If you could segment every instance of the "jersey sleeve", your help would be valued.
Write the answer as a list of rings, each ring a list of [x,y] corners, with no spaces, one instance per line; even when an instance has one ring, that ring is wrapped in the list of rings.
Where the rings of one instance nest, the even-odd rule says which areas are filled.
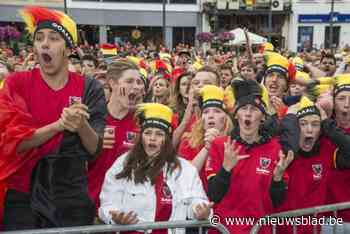
[[[223,144],[227,137],[223,138],[218,138],[213,141],[210,148],[209,153],[208,160],[206,164],[205,170],[206,176],[208,179],[209,181],[209,178],[216,175],[220,170],[222,166],[224,154],[224,146]]]

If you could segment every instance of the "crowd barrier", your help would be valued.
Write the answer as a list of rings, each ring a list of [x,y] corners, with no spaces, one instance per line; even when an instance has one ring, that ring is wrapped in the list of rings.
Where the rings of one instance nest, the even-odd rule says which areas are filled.
[[[42,229],[28,230],[16,231],[2,232],[2,234],[79,234],[86,233],[84,234],[99,233],[110,233],[130,231],[144,231],[145,234],[150,230],[159,229],[171,229],[172,233],[173,234],[175,233],[175,229],[180,228],[199,228],[199,234],[204,234],[205,228],[209,227],[218,230],[222,234],[230,234],[227,230],[223,225],[219,224],[214,226],[208,221],[173,221],[171,222],[155,222],[143,223],[132,225],[98,225],[84,226],[61,228],[54,228]]]
[[[334,217],[337,217],[337,211],[346,209],[350,209],[350,202],[346,202],[342,203],[339,203],[321,206],[312,207],[310,208],[300,209],[289,211],[282,212],[269,215],[262,217],[262,219],[269,220],[271,220],[271,218],[292,217],[297,217],[309,215],[313,215],[315,218],[317,214],[318,214],[326,212],[333,212]],[[253,227],[251,231],[251,234],[258,234],[259,231],[262,226],[261,224],[265,222],[257,222]],[[276,232],[276,226],[272,224],[272,233],[275,234]],[[293,224],[293,233],[297,233],[297,226]],[[335,234],[337,225],[332,225],[333,231]],[[316,228],[318,227],[314,226],[313,229],[313,233],[317,233]]]

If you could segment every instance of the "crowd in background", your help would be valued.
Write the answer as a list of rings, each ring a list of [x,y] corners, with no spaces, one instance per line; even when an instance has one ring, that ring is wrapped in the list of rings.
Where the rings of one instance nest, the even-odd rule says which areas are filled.
[[[350,48],[343,48],[334,54],[329,50],[303,52],[297,53],[276,48],[270,43],[252,47],[246,30],[246,45],[235,49],[204,49],[181,44],[172,49],[159,46],[101,44],[96,48],[88,45],[70,46],[70,36],[53,39],[54,35],[45,21],[34,34],[34,44],[23,46],[16,55],[5,41],[0,44],[0,85],[15,99],[14,92],[24,96],[30,113],[40,123],[41,114],[52,121],[51,113],[68,88],[48,88],[37,80],[56,66],[58,70],[65,69],[65,60],[57,60],[60,54],[55,51],[57,41],[64,38],[70,53],[63,52],[69,73],[69,106],[60,103],[57,123],[44,122],[56,133],[33,142],[16,140],[16,154],[24,153],[33,160],[28,152],[34,148],[56,160],[42,162],[37,157],[30,166],[10,167],[14,172],[0,174],[3,182],[4,225],[6,230],[47,227],[83,225],[95,223],[134,224],[139,222],[196,219],[204,220],[214,213],[222,217],[259,217],[280,211],[291,210],[346,201],[350,200],[350,154]],[[9,136],[19,132],[7,130],[5,122],[9,118],[0,117],[0,128],[5,130],[0,145],[4,148],[6,141],[15,142]],[[226,225],[231,233],[249,233],[252,224]],[[22,208],[35,213],[36,220],[20,220],[18,215]],[[72,161],[58,162],[51,154],[63,154]],[[350,222],[350,210],[337,214],[346,222]],[[85,189],[93,204],[84,203],[86,197],[76,195]],[[277,233],[291,233],[291,226],[281,225]],[[312,226],[298,227],[298,233],[311,233]],[[350,227],[344,224],[338,233],[348,233]],[[53,178],[45,178],[49,169],[57,173]],[[3,109],[1,115],[8,117],[15,113]],[[0,158],[2,168],[12,160]],[[4,97],[0,95],[0,107],[5,108]],[[73,155],[84,155],[77,162]],[[60,145],[59,150],[52,150],[54,144]],[[270,233],[265,226],[260,233]],[[47,204],[55,204],[57,209],[50,208]],[[80,176],[86,172],[87,182]],[[29,120],[22,116],[15,121]],[[323,227],[322,233],[328,233],[327,227]],[[34,102],[35,99],[41,99],[40,105]],[[37,77],[31,82],[28,76]],[[53,189],[61,189],[47,191],[46,186]],[[15,164],[22,162],[20,156]],[[81,165],[74,168],[67,165]]]

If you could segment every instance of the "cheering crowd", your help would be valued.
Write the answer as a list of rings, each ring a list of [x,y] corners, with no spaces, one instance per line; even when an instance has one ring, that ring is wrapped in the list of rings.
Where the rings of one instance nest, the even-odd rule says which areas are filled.
[[[33,45],[22,48],[17,56],[5,43],[1,43],[0,72],[0,201],[2,230],[17,230],[102,224],[126,225],[147,222],[182,220],[208,220],[213,214],[223,217],[260,217],[277,212],[350,201],[350,50],[346,48],[335,56],[328,51],[295,53],[275,50],[272,44],[268,43],[252,49],[247,32],[245,51],[240,54],[230,51],[225,52],[212,50],[206,52],[184,45],[179,45],[173,51],[163,47],[156,49],[143,46],[104,44],[97,48],[77,45],[77,27],[73,19],[61,12],[39,7],[27,7],[20,12],[33,38]],[[226,225],[230,233],[249,233],[252,224]],[[350,211],[337,212],[346,224],[338,228],[338,233],[349,233]],[[312,233],[312,225],[297,226],[297,233]],[[277,226],[277,233],[292,233],[292,226]],[[192,233],[192,229],[176,229],[177,233]],[[263,227],[259,233],[271,233],[271,227]],[[158,234],[168,233],[167,229],[152,231]],[[322,227],[316,226],[317,232],[321,232]],[[317,214],[320,217],[334,214]]]

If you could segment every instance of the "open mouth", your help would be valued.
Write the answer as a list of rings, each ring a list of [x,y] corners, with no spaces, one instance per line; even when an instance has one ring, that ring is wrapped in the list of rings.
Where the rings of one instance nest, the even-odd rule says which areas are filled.
[[[304,141],[304,145],[310,148],[313,146],[314,138],[312,137],[306,137]]]
[[[209,122],[208,123],[208,127],[210,128],[214,128],[215,126],[215,122],[211,121]]]
[[[133,103],[134,102],[136,102],[137,96],[136,94],[132,93],[131,92],[128,96],[129,101]]]
[[[244,120],[244,125],[245,123],[246,127],[250,127],[252,123],[250,120]]]
[[[50,63],[52,61],[52,57],[48,54],[46,53],[42,53],[41,56],[45,63]]]
[[[342,113],[341,111],[341,115],[344,117],[348,117],[348,112],[347,111],[343,111]]]
[[[148,145],[148,149],[151,151],[156,151],[157,149],[157,145],[153,143],[149,143]]]
[[[269,91],[272,92],[276,92],[278,88],[278,86],[276,85],[270,85],[269,87]]]

